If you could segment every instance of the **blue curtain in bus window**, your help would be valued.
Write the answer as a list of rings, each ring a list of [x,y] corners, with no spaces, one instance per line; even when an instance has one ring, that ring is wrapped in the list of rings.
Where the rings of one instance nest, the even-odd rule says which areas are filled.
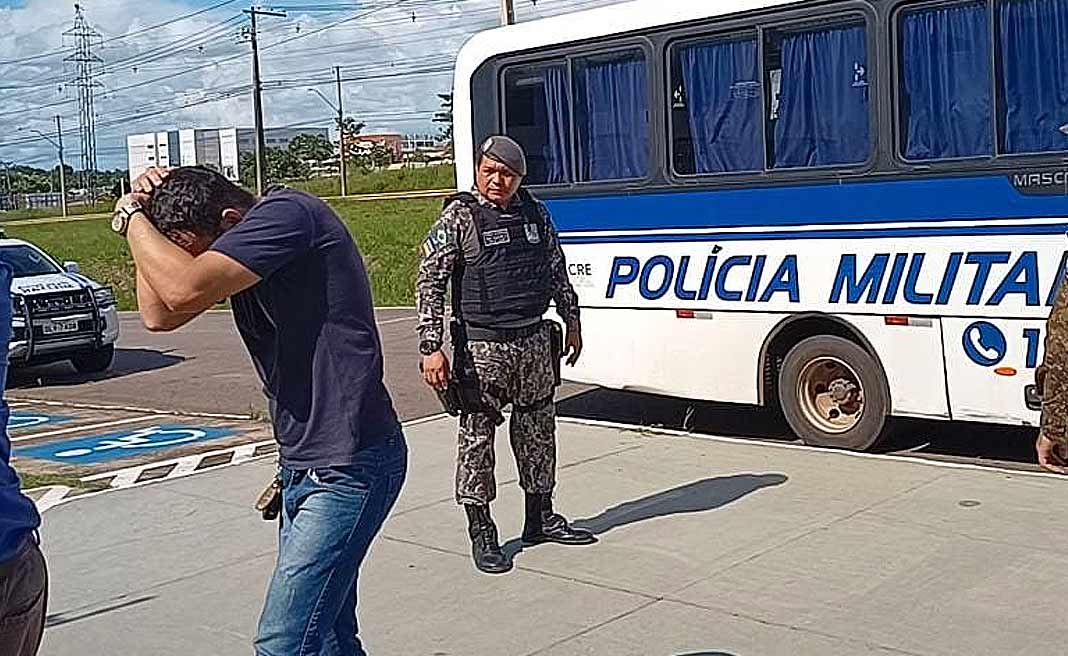
[[[775,167],[807,167],[864,162],[870,153],[870,132],[867,70],[867,43],[864,26],[850,26],[783,35],[781,50],[782,69],[779,118],[775,128]]]
[[[625,179],[643,177],[647,174],[649,153],[648,118],[648,98],[646,82],[646,64],[642,57],[604,61],[588,61],[577,66],[579,99],[575,103],[584,103],[577,122],[580,178],[585,181]]]
[[[546,112],[547,137],[542,153],[545,164],[545,183],[565,183],[569,181],[571,168],[570,164],[568,86],[567,72],[565,66],[550,66],[543,69],[542,74]]]
[[[711,173],[759,170],[763,168],[763,148],[761,127],[762,111],[756,40],[739,40],[727,42],[703,44],[685,47],[679,50],[691,135],[694,145],[695,173]]]
[[[1008,153],[1031,153],[1068,150],[1068,0],[1005,0],[999,3],[998,19],[1001,51],[1001,91],[1003,95],[1002,123],[1003,127],[1002,150]]]
[[[910,159],[940,159],[992,154],[990,43],[987,4],[983,2],[937,8],[909,13],[902,20],[902,75],[904,139],[903,154]]]

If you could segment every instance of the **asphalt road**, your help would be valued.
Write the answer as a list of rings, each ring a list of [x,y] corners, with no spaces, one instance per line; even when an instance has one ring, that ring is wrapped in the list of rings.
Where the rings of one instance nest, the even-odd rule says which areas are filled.
[[[85,378],[65,363],[13,373],[8,395],[17,398],[140,408],[194,414],[261,415],[267,410],[260,384],[228,312],[210,312],[172,334],[148,334],[133,313],[124,314],[115,367],[108,375]],[[692,431],[697,433],[779,440],[793,439],[778,413],[752,408],[593,388],[567,383],[558,392],[559,415]],[[880,447],[885,453],[912,453],[935,459],[1033,467],[1034,428],[912,420],[895,421],[893,437]],[[423,384],[417,372],[417,344],[414,309],[379,309],[377,314],[385,355],[385,378],[401,420],[417,419],[442,412],[435,395]]]
[[[135,313],[122,313],[119,345],[113,370],[101,376],[81,376],[65,363],[14,372],[8,388],[10,396],[85,404],[96,404],[157,409],[187,413],[209,413],[247,416],[251,414],[262,415],[267,409],[261,385],[228,311],[207,313],[173,333],[153,334],[144,329]],[[416,372],[417,345],[414,310],[378,310],[377,316],[385,353],[386,381],[403,420],[430,415],[439,411],[437,399],[420,381]]]

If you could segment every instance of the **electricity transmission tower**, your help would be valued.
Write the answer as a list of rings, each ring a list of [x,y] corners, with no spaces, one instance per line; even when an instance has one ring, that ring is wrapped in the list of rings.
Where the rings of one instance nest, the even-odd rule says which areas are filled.
[[[72,42],[73,53],[64,60],[76,65],[76,76],[69,84],[77,89],[79,101],[79,126],[81,146],[81,163],[83,170],[83,183],[93,201],[96,197],[96,183],[95,176],[97,167],[94,100],[95,90],[103,85],[95,79],[97,65],[104,61],[93,52],[94,45],[101,41],[102,37],[87,21],[80,4],[75,4],[75,15],[74,26],[65,32],[64,37]]]

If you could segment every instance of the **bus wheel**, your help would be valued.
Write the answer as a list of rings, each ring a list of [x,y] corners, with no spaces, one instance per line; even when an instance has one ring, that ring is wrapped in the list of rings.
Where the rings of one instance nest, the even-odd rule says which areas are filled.
[[[789,351],[783,361],[778,380],[778,392],[783,414],[794,433],[806,444],[863,451],[871,448],[882,436],[886,427],[889,401],[885,376],[880,366],[872,356],[851,341],[835,336],[818,336],[803,340]]]

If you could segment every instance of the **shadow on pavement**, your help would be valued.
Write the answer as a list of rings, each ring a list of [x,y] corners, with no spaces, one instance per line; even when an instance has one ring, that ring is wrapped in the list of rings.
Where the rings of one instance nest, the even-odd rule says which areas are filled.
[[[717,403],[606,389],[594,389],[558,402],[558,415],[688,431],[696,434],[795,441],[795,437],[777,411],[752,406]],[[992,463],[1013,463],[1031,466],[1035,463],[1034,444],[1038,428],[1020,426],[899,418],[892,420],[888,437],[873,450],[879,453],[912,453],[941,458]]]
[[[611,507],[593,517],[573,520],[574,527],[588,529],[599,536],[619,527],[659,517],[710,511],[726,505],[763,488],[781,485],[788,480],[785,475],[776,473],[766,474],[750,474],[746,473],[700,480]],[[523,551],[520,539],[516,538],[501,547],[510,558]]]
[[[73,386],[90,382],[119,378],[130,375],[163,369],[186,361],[185,357],[174,355],[167,351],[158,351],[150,349],[126,349],[118,348],[116,352],[111,370],[97,374],[83,374],[76,372],[71,364],[65,361],[47,365],[10,370],[7,385],[7,389],[27,389],[46,386]]]
[[[69,614],[65,613],[51,614],[47,616],[45,624],[46,628],[52,628],[105,614],[111,612],[146,603],[156,599],[156,595],[151,595],[114,604],[79,614]]]

